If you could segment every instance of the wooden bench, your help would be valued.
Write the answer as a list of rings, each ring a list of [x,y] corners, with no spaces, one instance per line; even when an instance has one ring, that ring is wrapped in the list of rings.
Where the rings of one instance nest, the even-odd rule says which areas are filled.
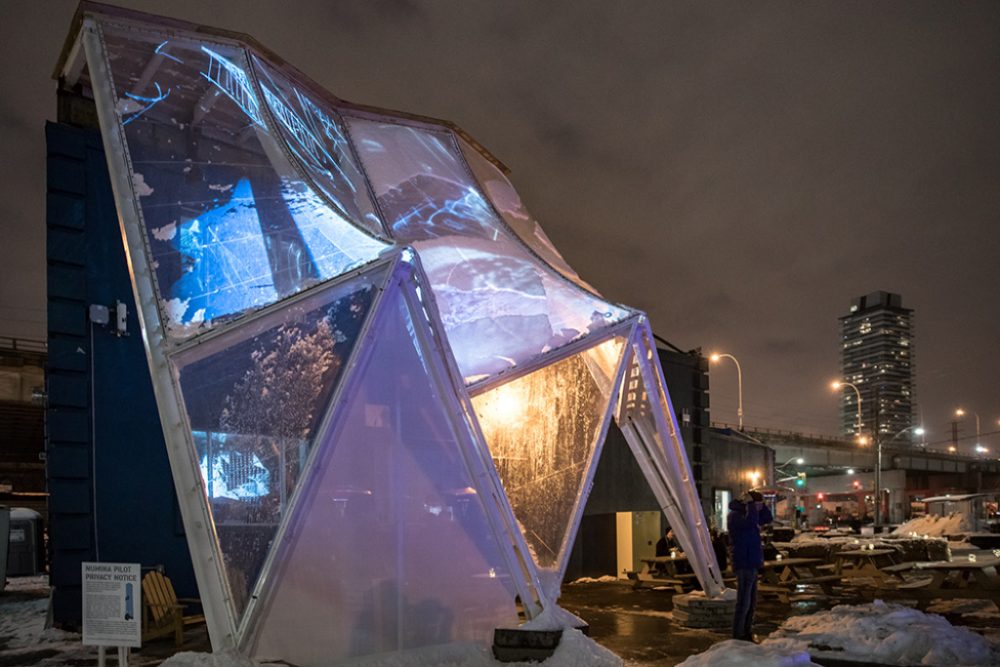
[[[185,606],[201,603],[196,599],[178,599],[169,578],[155,570],[148,573],[143,577],[141,586],[143,599],[142,642],[172,634],[175,638],[175,644],[179,649],[183,644],[183,634],[185,626],[203,623],[205,619],[203,614],[184,615]]]

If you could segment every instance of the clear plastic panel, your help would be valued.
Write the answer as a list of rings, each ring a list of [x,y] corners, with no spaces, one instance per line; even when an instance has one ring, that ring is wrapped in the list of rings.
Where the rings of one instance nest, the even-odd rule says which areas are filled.
[[[369,361],[358,367],[345,401],[336,408],[330,430],[322,436],[314,468],[279,551],[255,628],[252,655],[257,661],[280,660],[305,667],[325,665],[353,656],[461,641],[489,644],[494,628],[517,623],[516,591],[497,540],[508,539],[493,534],[462,450],[474,444],[459,439],[443,400],[414,341],[414,322],[398,292],[380,307],[372,349],[362,352]]]
[[[364,177],[354,159],[340,118],[326,101],[300,84],[294,82],[264,60],[253,54],[252,60],[265,101],[286,144],[304,166],[323,192],[349,219],[375,235],[384,236],[385,232],[372,204]]]
[[[451,134],[396,124],[349,118],[348,125],[385,216],[397,241],[415,245],[427,274],[456,360],[467,383],[477,382],[624,319],[630,313],[574,286],[532,255],[497,217],[472,180]]]
[[[472,146],[460,139],[459,144],[469,166],[488,198],[510,228],[527,245],[540,257],[564,276],[583,288],[596,293],[592,286],[582,280],[561,255],[549,239],[540,225],[531,215],[506,175]]]
[[[196,449],[237,615],[243,611],[302,472],[318,424],[355,343],[375,293],[384,276],[384,269],[322,292],[177,355],[175,362]]]
[[[623,318],[627,312],[588,295],[549,271],[543,269],[514,242],[504,237],[492,241],[467,237],[450,237],[416,244],[423,266],[431,282],[437,305],[458,365],[467,383],[474,383],[605,328]]]
[[[226,319],[269,304],[374,259],[385,245],[352,225],[328,207],[292,168],[267,126],[241,48],[106,24],[101,27],[112,74],[116,106],[131,160],[133,189],[142,213],[151,266],[156,277],[165,327],[169,335],[182,338]]]
[[[475,396],[471,401],[513,510],[537,565],[545,570],[561,567],[574,510],[581,499],[583,481],[610,409],[610,392],[602,389],[603,378],[592,375],[585,351]],[[624,337],[616,337],[601,344],[599,356],[619,358],[625,343]]]
[[[506,231],[475,184],[458,153],[454,138],[449,131],[435,131],[394,123],[348,118],[349,129],[393,238],[402,243],[459,235],[493,239]]]

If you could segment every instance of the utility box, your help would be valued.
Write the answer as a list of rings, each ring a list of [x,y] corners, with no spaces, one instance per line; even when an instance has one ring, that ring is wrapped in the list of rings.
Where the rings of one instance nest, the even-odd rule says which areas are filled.
[[[26,508],[11,508],[9,516],[9,532],[7,556],[7,576],[31,576],[39,574],[43,571],[42,557],[44,552],[43,547],[43,531],[41,515],[36,511]]]

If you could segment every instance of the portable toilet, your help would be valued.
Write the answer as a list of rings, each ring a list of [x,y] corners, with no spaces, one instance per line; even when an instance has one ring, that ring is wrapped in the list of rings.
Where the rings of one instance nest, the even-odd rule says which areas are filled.
[[[42,571],[41,564],[42,548],[42,522],[41,515],[37,512],[28,508],[11,508],[9,519],[9,537],[7,559],[7,576],[30,576],[38,574]]]

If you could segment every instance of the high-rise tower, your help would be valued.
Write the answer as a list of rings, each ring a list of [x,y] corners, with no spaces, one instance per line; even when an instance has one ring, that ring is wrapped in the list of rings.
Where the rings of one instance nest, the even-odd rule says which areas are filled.
[[[858,388],[861,398],[861,435],[870,436],[877,431],[881,440],[891,437],[913,425],[914,382],[913,309],[903,308],[900,294],[878,291],[853,300],[849,314],[840,317],[842,336],[842,378]],[[843,432],[847,435],[858,435],[857,415],[858,411],[857,396],[850,387],[844,387],[842,410]],[[911,432],[900,434],[899,439],[908,440]]]

